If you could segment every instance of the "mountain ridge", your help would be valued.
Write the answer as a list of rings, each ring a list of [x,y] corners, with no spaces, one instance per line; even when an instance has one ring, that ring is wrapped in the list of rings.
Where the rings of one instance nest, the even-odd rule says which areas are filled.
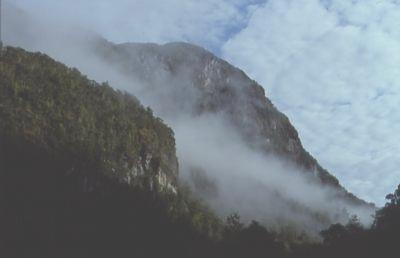
[[[178,192],[161,198],[150,184],[143,188],[137,188],[124,177],[124,161],[122,167],[104,166],[104,159],[93,159],[93,151],[105,146],[115,154],[114,161],[122,162],[113,145],[117,138],[98,134],[92,139],[83,130],[92,130],[95,123],[95,132],[111,132],[121,125],[140,138],[144,136],[133,128],[143,126],[150,132],[154,130],[155,134],[144,143],[136,142],[148,146],[148,151],[157,153],[157,148],[174,148],[161,140],[167,135],[167,142],[172,140],[171,130],[152,114],[151,110],[143,107],[134,97],[114,90],[105,83],[99,84],[88,79],[75,69],[69,68],[41,53],[28,53],[21,49],[8,47],[1,50],[0,71],[0,180],[1,187],[0,202],[1,211],[0,216],[0,255],[6,257],[56,257],[61,256],[65,258],[155,257],[266,257],[374,257],[397,254],[396,243],[399,227],[398,218],[399,213],[400,187],[387,197],[388,203],[377,212],[371,229],[363,228],[356,216],[344,225],[335,224],[320,233],[324,242],[317,243],[303,235],[298,238],[291,236],[292,232],[289,227],[287,236],[270,231],[255,221],[244,225],[237,214],[230,215],[224,224],[202,207],[182,196],[184,189],[180,188]],[[90,109],[82,113],[81,119],[75,119],[73,110],[82,107]],[[158,165],[153,163],[145,173],[151,178]],[[121,121],[110,125],[108,119],[116,115]],[[134,151],[131,155],[140,156],[134,145],[126,150]],[[120,174],[114,175],[114,168],[120,170]],[[94,149],[90,148],[91,143],[99,145]],[[110,157],[105,152],[99,157]]]
[[[345,189],[340,185],[338,180],[319,164],[315,158],[303,148],[297,132],[285,115],[278,110],[266,96],[264,88],[255,81],[251,79],[240,69],[231,65],[226,61],[219,58],[203,48],[191,44],[180,42],[168,43],[163,45],[144,43],[133,43],[113,44],[104,40],[96,41],[95,52],[107,61],[120,68],[125,74],[133,74],[145,83],[150,84],[158,83],[145,73],[149,70],[167,72],[166,78],[173,77],[192,62],[197,62],[199,66],[194,65],[193,73],[189,72],[189,84],[200,91],[201,97],[192,101],[199,102],[194,104],[191,110],[185,112],[197,114],[222,112],[228,114],[230,120],[239,130],[242,135],[251,145],[268,154],[272,152],[278,156],[283,156],[288,160],[293,161],[307,173],[313,173],[323,184],[327,184],[340,190],[341,194],[356,204],[373,206],[371,204],[359,199]],[[177,88],[185,88],[178,84]],[[149,88],[158,87],[153,85]]]
[[[105,69],[111,70],[115,67],[107,67],[109,61],[113,62],[116,68],[129,76],[129,78],[143,82],[153,90],[159,90],[155,93],[160,95],[159,99],[170,99],[168,104],[155,110],[156,112],[173,107],[172,112],[181,113],[181,109],[185,110],[185,113],[190,114],[198,112],[192,109],[187,112],[186,107],[190,109],[194,98],[188,101],[182,102],[177,96],[183,92],[188,91],[191,96],[190,87],[179,87],[171,93],[159,92],[160,87],[154,87],[154,84],[160,84],[160,82],[147,83],[146,80],[150,80],[155,76],[149,75],[149,71],[144,71],[143,61],[146,57],[147,50],[142,52],[142,61],[131,62],[126,58],[138,56],[141,49],[151,48],[153,51],[158,52],[156,56],[148,54],[147,57],[158,58],[161,65],[157,66],[154,70],[164,76],[164,80],[170,79],[175,77],[167,75],[168,69],[173,72],[174,66],[170,61],[166,62],[161,59],[167,55],[162,49],[171,49],[173,53],[179,54],[179,49],[185,50],[179,58],[174,58],[171,54],[168,58],[172,61],[182,60],[191,58],[196,61],[193,55],[197,55],[197,61],[203,57],[209,60],[217,60],[214,64],[218,69],[218,63],[223,67],[230,67],[237,72],[237,76],[245,78],[249,84],[253,84],[252,90],[246,93],[257,97],[252,99],[262,106],[264,101],[265,91],[259,84],[247,76],[244,72],[218,57],[201,47],[186,43],[168,43],[163,45],[152,43],[133,43],[115,44],[94,33],[90,33],[77,30],[67,31],[67,35],[58,32],[52,34],[53,27],[45,28],[43,23],[39,23],[33,19],[30,15],[16,8],[12,3],[4,6],[8,10],[5,14],[6,24],[4,32],[6,37],[10,39],[10,43],[26,47],[30,46],[36,48],[48,49],[51,55],[56,57],[60,60],[66,60],[69,65],[76,66],[82,71],[98,81],[109,80],[107,76],[103,76],[99,79],[92,75],[98,75],[98,71],[87,72],[87,67],[79,67],[85,61],[81,60],[81,56],[90,52],[90,58],[99,58],[105,62]],[[322,180],[330,181],[331,185],[338,187],[339,183],[337,179],[328,173],[303,147],[298,137],[297,132],[285,115],[279,112],[283,120],[287,120],[286,127],[289,135],[293,141],[282,144],[272,144],[281,147],[278,151],[281,153],[289,152],[284,149],[292,147],[297,148],[297,154],[291,151],[293,160],[304,165],[305,169],[312,173],[319,173]],[[204,105],[203,109],[214,109],[222,107],[219,102],[236,100],[235,98],[227,99],[221,95],[212,94],[213,89],[210,89],[211,93],[203,99],[203,103],[198,103],[198,105]],[[198,78],[192,76],[192,78],[183,78],[190,82],[206,85],[207,76]],[[260,124],[260,128],[265,127],[265,131],[274,132],[272,120],[266,125]],[[137,96],[144,95],[145,98],[149,94],[143,86],[138,93],[134,92]],[[260,141],[265,148],[267,144],[265,138],[269,137],[271,141],[281,137],[272,137],[266,133],[266,137]],[[247,140],[251,139],[255,131],[243,132],[243,134],[247,134]],[[146,105],[152,107],[158,104],[150,100]],[[56,50],[61,47],[63,51],[69,49],[66,54],[60,53]],[[267,97],[268,106],[272,109],[276,109]],[[203,73],[205,67],[198,68],[199,75]],[[106,55],[108,51],[114,51],[115,56]],[[134,73],[128,70],[137,69],[141,72]],[[346,193],[351,199],[356,200],[352,194]],[[36,36],[42,34],[46,35],[43,39]],[[209,71],[212,70],[213,64],[209,63]],[[238,111],[231,108],[230,113]],[[58,41],[51,37],[54,34]],[[230,87],[219,89],[223,91]],[[137,54],[128,53],[132,51]],[[242,121],[235,121],[238,123],[244,122]],[[253,142],[259,139],[252,139]],[[13,31],[18,31],[18,33],[13,33]],[[116,86],[118,84],[114,83],[112,85]],[[255,124],[260,122],[255,120]],[[15,17],[21,17],[16,20]],[[132,64],[135,66],[129,68]],[[249,108],[255,108],[250,105]],[[130,47],[130,51],[126,50]],[[232,93],[228,91],[225,93]]]
[[[58,155],[63,152],[74,159],[80,160],[79,155],[87,156],[89,160],[99,163],[99,171],[107,171],[129,184],[136,184],[135,180],[144,176],[154,177],[148,182],[151,186],[164,188],[176,193],[178,169],[178,163],[175,153],[175,143],[172,130],[164,125],[159,119],[155,119],[151,111],[141,106],[137,99],[123,92],[116,92],[106,84],[99,84],[86,78],[76,69],[70,69],[42,54],[31,54],[15,48],[7,47],[1,52],[1,107],[2,123],[0,127],[1,135],[6,139],[20,138],[35,145],[40,145],[45,150]],[[107,109],[95,109],[99,106],[107,106]]]
[[[76,67],[90,78],[99,81],[108,81],[116,89],[126,91],[136,96],[144,105],[148,106],[174,130],[178,145],[178,155],[181,171],[180,180],[188,181],[199,197],[206,199],[213,209],[218,210],[221,218],[237,211],[246,221],[258,220],[265,225],[282,224],[293,221],[301,228],[312,228],[315,234],[330,224],[327,220],[315,229],[313,221],[321,211],[329,217],[331,222],[337,222],[336,210],[346,206],[351,214],[373,214],[373,206],[361,201],[342,188],[338,187],[337,180],[326,172],[302,147],[296,131],[291,125],[287,117],[280,113],[265,96],[265,90],[243,72],[200,47],[181,43],[170,43],[163,47],[157,44],[114,44],[95,34],[73,29],[64,31],[56,30],[53,25],[32,21],[28,24],[24,24],[29,17],[23,20],[15,18],[12,14],[7,12],[6,16],[11,26],[5,30],[13,45],[18,45],[31,50],[39,50],[72,67]],[[289,214],[305,213],[302,219],[294,218]],[[344,212],[339,221],[345,223],[347,216]],[[252,194],[253,189],[258,189],[258,194]],[[235,161],[235,166],[230,166],[231,161]],[[324,179],[331,184],[323,184]],[[314,198],[313,193],[322,198]],[[368,220],[370,215],[363,215]],[[232,148],[238,148],[232,152]]]

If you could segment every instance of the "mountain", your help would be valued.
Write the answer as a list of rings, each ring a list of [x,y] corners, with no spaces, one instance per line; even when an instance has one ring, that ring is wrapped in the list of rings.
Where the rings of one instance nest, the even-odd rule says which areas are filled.
[[[376,212],[371,228],[365,228],[353,214],[368,216],[374,213],[374,207],[348,193],[302,146],[296,131],[287,118],[274,107],[261,86],[246,76],[243,72],[199,47],[184,43],[156,44],[113,44],[95,35],[80,31],[66,31],[51,23],[38,24],[22,11],[11,13],[6,4],[6,43],[44,52],[99,81],[107,80],[112,83],[98,83],[46,55],[10,47],[0,50],[0,257],[60,257],[64,258],[117,257],[294,257],[396,257],[400,225],[400,187],[386,197],[389,203]],[[197,198],[202,197],[213,210],[202,204]],[[131,93],[135,93],[142,103],[153,108],[145,108]],[[233,212],[224,223],[220,218]],[[196,196],[184,185],[186,180]],[[321,229],[320,242],[314,241]]]
[[[47,152],[71,158],[71,174],[75,171],[73,164],[83,158],[96,163],[99,168],[129,184],[142,184],[142,176],[151,177],[147,179],[148,187],[177,193],[178,162],[175,153],[175,144],[172,130],[166,126],[158,119],[154,118],[151,111],[142,107],[136,99],[125,93],[117,92],[105,84],[101,85],[85,78],[75,69],[69,69],[45,56],[38,54],[34,55],[8,47],[2,56],[1,83],[1,93],[0,101],[2,109],[0,131],[3,139],[7,141],[12,139],[38,145]],[[85,188],[89,189],[94,187],[86,184]]]
[[[136,98],[126,93],[114,90],[106,84],[100,84],[88,79],[77,70],[66,66],[41,53],[30,53],[18,48],[8,47],[0,51],[0,225],[0,257],[160,257],[160,252],[168,256],[185,257],[195,249],[203,258],[201,250],[211,243],[207,239],[215,238],[222,228],[222,223],[207,208],[191,198],[177,180],[179,171],[175,148],[175,141],[172,130],[158,118],[154,117],[151,110],[143,107]],[[155,242],[160,249],[151,248]]]
[[[297,132],[285,115],[278,111],[272,103],[266,96],[263,87],[249,77],[242,71],[236,68],[202,48],[187,43],[170,43],[165,45],[133,43],[113,45],[104,41],[98,45],[97,53],[114,66],[118,67],[125,73],[146,84],[146,94],[157,94],[158,88],[163,87],[164,98],[168,98],[167,103],[161,107],[160,111],[164,116],[173,113],[188,113],[196,115],[207,113],[222,113],[240,133],[248,144],[267,154],[272,153],[296,164],[306,173],[313,173],[324,184],[330,185],[344,191],[337,179],[320,166],[316,160],[303,148]],[[347,193],[348,198],[359,203],[363,202]],[[165,83],[170,80],[174,83]]]
[[[117,44],[111,43],[95,34],[75,28],[48,22],[37,17],[33,18],[24,12],[23,18],[15,18],[22,16],[21,11],[14,10],[9,6],[5,16],[5,42],[32,50],[39,50],[72,67],[76,67],[90,78],[99,81],[108,81],[112,87],[135,95],[144,105],[149,107],[174,131],[180,170],[178,181],[188,183],[197,196],[202,199],[221,217],[237,212],[246,223],[254,219],[277,230],[288,227],[315,234],[335,222],[345,223],[351,214],[357,214],[367,225],[370,221],[375,207],[357,198],[342,187],[336,178],[326,171],[303,147],[296,131],[286,116],[276,109],[266,95],[264,89],[240,70],[200,47],[182,43],[172,43],[164,45],[135,43]]]
[[[388,203],[377,212],[372,229],[364,229],[355,216],[345,225],[335,224],[321,233],[324,239],[323,243],[315,243],[282,241],[282,237],[270,232],[254,220],[247,226],[240,221],[238,215],[229,216],[224,224],[197,202],[190,199],[189,193],[177,182],[178,168],[172,131],[131,95],[114,90],[109,86],[88,79],[77,70],[69,68],[40,53],[29,53],[21,49],[8,47],[0,51],[0,212],[0,256],[21,258],[28,257],[98,258],[159,257],[278,257],[378,257],[384,255],[397,258],[396,242],[399,230],[400,187],[387,197]]]
[[[4,30],[6,43],[23,46],[25,48],[42,49],[61,60],[65,60],[68,64],[78,67],[93,78],[100,77],[104,80],[119,81],[112,86],[118,87],[120,78],[114,80],[115,74],[109,72],[115,69],[122,72],[128,81],[123,84],[132,84],[132,81],[142,84],[139,90],[130,88],[125,85],[121,87],[135,91],[142,101],[167,120],[172,115],[199,115],[207,113],[221,113],[235,128],[249,145],[267,154],[273,154],[295,164],[306,173],[313,173],[322,183],[335,187],[345,196],[356,203],[363,203],[342,188],[337,179],[320,166],[316,160],[303,148],[297,132],[285,115],[278,111],[266,96],[264,89],[256,82],[250,79],[245,73],[200,47],[184,43],[170,43],[165,45],[133,43],[119,44],[114,44],[92,33],[85,31],[65,27],[65,35],[52,26],[30,16],[14,6],[6,3],[5,26]],[[101,68],[108,71],[92,71],[96,68],[89,68],[97,59],[93,60],[93,56],[106,62]],[[86,63],[84,59],[92,59]]]
[[[234,131],[248,147],[263,155],[267,159],[272,156],[295,169],[315,183],[321,186],[334,189],[334,196],[349,204],[368,209],[374,206],[359,199],[342,187],[336,178],[326,170],[303,148],[297,132],[287,117],[278,110],[266,96],[264,88],[247,76],[244,72],[200,47],[185,43],[171,43],[163,45],[139,43],[113,44],[105,40],[97,39],[91,42],[94,54],[98,56],[108,65],[116,69],[132,81],[142,86],[135,86],[136,94],[159,115],[173,127],[181,117],[189,116],[196,119],[209,115],[218,115],[218,119],[226,121],[229,125],[230,130]]]

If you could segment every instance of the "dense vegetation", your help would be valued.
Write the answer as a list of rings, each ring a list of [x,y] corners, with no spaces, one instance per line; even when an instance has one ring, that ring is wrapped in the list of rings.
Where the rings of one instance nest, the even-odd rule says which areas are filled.
[[[19,49],[7,48],[2,54],[0,65],[0,117],[1,121],[0,132],[4,138],[14,138],[27,141],[57,155],[72,158],[71,162],[80,162],[83,157],[86,163],[97,164],[102,171],[118,173],[120,177],[126,175],[138,162],[143,161],[148,153],[152,155],[152,166],[160,166],[172,181],[176,175],[176,169],[175,144],[172,130],[164,125],[160,120],[153,117],[151,110],[143,108],[135,98],[124,93],[115,91],[106,84],[99,85],[95,82],[84,77],[75,69],[70,69],[41,54],[29,54]]]
[[[192,236],[216,238],[221,230],[221,222],[200,203],[189,198],[186,190],[177,183],[178,166],[175,154],[175,144],[172,130],[152,115],[151,109],[143,108],[134,97],[114,90],[106,84],[100,85],[84,77],[75,69],[68,68],[44,55],[28,53],[23,50],[10,47],[1,52],[0,67],[0,205],[1,213],[0,248],[8,255],[2,257],[90,257],[107,257],[116,250],[128,254],[146,252],[150,257],[152,252],[160,252],[149,245],[153,243],[162,244],[171,248],[179,246]],[[175,190],[163,189],[158,178],[165,179]],[[176,233],[174,238],[169,237],[171,230]],[[139,250],[129,251],[133,246],[137,246]]]
[[[100,85],[87,79],[74,69],[70,69],[41,54],[30,54],[20,49],[8,48],[2,52],[0,64],[0,257],[14,258],[31,257],[46,258],[167,257],[253,258],[257,257],[288,258],[371,257],[399,258],[397,243],[400,236],[400,186],[394,193],[387,196],[388,202],[385,207],[377,211],[372,229],[364,229],[354,216],[347,225],[336,224],[321,233],[322,243],[291,243],[254,221],[247,225],[241,222],[239,215],[234,214],[222,222],[190,195],[190,191],[177,182],[177,168],[173,135],[171,130],[158,119],[153,117],[151,110],[143,108],[134,97],[115,91],[105,84]],[[167,174],[168,178],[177,188],[177,192],[160,191],[155,187],[151,187],[154,177],[160,170]],[[137,166],[147,167],[144,160],[149,157],[149,166],[142,177],[133,178],[134,184],[126,180],[126,176]]]
[[[293,254],[294,257],[321,258],[319,257],[329,258],[333,257],[356,258],[395,258],[400,256],[398,244],[400,237],[400,184],[393,194],[389,194],[386,198],[388,201],[385,206],[377,211],[375,217],[372,227],[368,229],[363,228],[358,221],[356,217],[352,218],[347,225],[343,225],[337,224],[333,225],[328,229],[320,233],[323,238],[323,243],[319,244],[297,246],[297,250]]]

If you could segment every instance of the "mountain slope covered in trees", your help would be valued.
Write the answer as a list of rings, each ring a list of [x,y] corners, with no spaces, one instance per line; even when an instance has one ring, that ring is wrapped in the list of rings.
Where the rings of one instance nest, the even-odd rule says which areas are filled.
[[[245,73],[200,47],[184,43],[171,43],[163,45],[152,44],[130,43],[116,45],[97,38],[95,52],[111,64],[121,70],[126,74],[146,85],[143,90],[146,95],[154,95],[158,98],[167,97],[161,107],[155,103],[151,105],[162,114],[167,115],[173,113],[180,115],[185,112],[189,114],[220,113],[224,114],[250,145],[267,154],[274,154],[298,165],[307,173],[315,172],[316,176],[322,183],[336,187],[342,191],[343,189],[336,178],[323,169],[313,157],[303,148],[297,132],[286,116],[277,110],[270,100],[266,96],[264,89],[256,82],[250,79]],[[359,202],[356,198],[346,193],[352,201]],[[168,81],[174,83],[163,83]]]
[[[241,147],[250,149],[248,158],[242,151],[227,152],[221,158],[227,160],[237,156],[238,163],[249,165],[238,168],[237,175],[233,171],[223,176],[219,176],[223,169],[215,169],[192,158],[196,154],[179,157],[182,164],[182,175],[189,175],[196,193],[208,200],[210,204],[218,210],[223,207],[229,210],[237,210],[247,218],[253,216],[254,207],[280,207],[279,212],[275,214],[268,208],[258,213],[265,213],[264,218],[258,217],[265,225],[286,224],[311,232],[315,226],[319,229],[330,223],[343,220],[347,215],[343,210],[351,213],[364,214],[363,222],[370,220],[369,215],[373,213],[374,205],[361,200],[345,189],[336,178],[321,166],[303,147],[296,130],[285,115],[278,110],[267,97],[263,87],[247,76],[244,72],[200,47],[185,43],[170,43],[163,45],[144,43],[113,44],[95,36],[88,44],[88,48],[107,65],[119,72],[127,83],[129,91],[134,92],[175,130],[179,133],[181,124],[191,124],[194,120],[203,122],[196,123],[195,127],[176,135],[179,143],[180,137],[208,130],[216,134],[215,138],[229,145],[232,140],[224,135],[234,134],[238,136]],[[242,193],[235,197],[244,203],[248,195],[253,207],[226,202],[223,191],[226,186],[221,182],[227,177],[236,178],[238,185],[232,183],[228,187]],[[247,187],[251,189],[259,189],[258,195],[265,196],[263,200],[257,202],[257,195],[251,196],[251,191],[240,192],[247,183],[251,185],[251,179],[261,183]],[[310,202],[308,197],[302,198],[306,193],[320,191],[322,205]],[[338,211],[336,216],[327,215],[322,207],[328,203],[325,199],[330,200],[331,206],[325,209]],[[289,216],[285,216],[287,210],[299,215],[297,221]],[[274,182],[274,176],[285,176],[284,183]],[[213,130],[214,120],[226,124]],[[218,149],[224,145],[216,146],[211,144],[205,148]],[[184,151],[194,153],[195,146]],[[235,142],[227,149],[236,149]],[[206,181],[211,182],[211,186],[203,186]],[[244,174],[249,175],[249,179],[241,178]],[[292,189],[288,191],[283,191],[284,186]],[[314,185],[315,191],[306,188]],[[276,163],[285,168],[275,168]],[[258,156],[263,160],[259,166]],[[201,183],[195,182],[200,178]],[[293,196],[289,193],[293,190]]]
[[[288,242],[255,221],[247,225],[242,223],[238,215],[229,216],[226,222],[222,222],[202,205],[193,199],[188,191],[177,181],[178,169],[174,148],[174,139],[171,130],[138,103],[133,97],[87,79],[75,69],[70,69],[42,54],[32,54],[19,49],[9,47],[1,52],[0,69],[0,227],[0,256],[20,258],[31,257],[63,257],[67,258],[116,257],[226,257],[234,258],[261,257],[289,258],[312,257],[324,258],[337,257],[362,258],[383,257],[398,258],[397,242],[400,235],[400,186],[394,193],[387,196],[388,202],[385,207],[377,211],[372,228],[366,230],[355,217],[346,225],[336,224],[321,233],[322,243]]]
[[[303,147],[295,129],[287,117],[274,107],[263,88],[241,71],[202,48],[185,43],[172,43],[164,45],[150,44],[113,44],[96,35],[74,28],[55,28],[54,24],[41,23],[11,4],[6,5],[4,33],[7,43],[33,50],[39,50],[73,67],[78,67],[81,72],[98,81],[109,81],[114,89],[122,89],[138,97],[142,103],[149,107],[175,131],[181,179],[188,181],[197,196],[204,199],[222,217],[238,211],[246,222],[256,219],[261,223],[275,229],[283,227],[297,228],[301,236],[303,230],[315,233],[334,222],[345,222],[351,214],[361,214],[364,222],[371,221],[370,216],[374,211],[374,207],[358,199],[341,186],[336,178],[321,167],[318,163]],[[126,175],[125,181],[131,181],[131,173],[136,174],[135,169]],[[165,181],[165,177],[157,176],[156,181]]]
[[[116,92],[105,84],[100,85],[83,77],[76,69],[67,69],[62,65],[39,54],[33,55],[9,47],[2,56],[1,98],[2,114],[1,133],[9,138],[16,138],[21,136],[28,142],[39,145],[43,148],[54,153],[62,152],[66,155],[79,159],[85,156],[91,163],[98,163],[103,170],[119,172],[118,177],[123,178],[129,183],[132,176],[150,174],[155,177],[165,177],[166,182],[171,189],[176,185],[176,181],[178,166],[175,154],[175,145],[172,130],[167,127],[158,119],[154,118],[150,110],[144,109],[135,98],[123,93]]]
[[[70,69],[42,54],[32,54],[19,49],[9,47],[1,52],[0,67],[0,173],[1,189],[0,200],[1,218],[0,249],[3,257],[110,257],[114,255],[125,257],[135,255],[153,257],[161,251],[150,248],[153,242],[160,244],[166,249],[162,252],[179,255],[190,251],[190,243],[197,243],[192,239],[215,238],[221,232],[222,223],[202,205],[187,196],[177,182],[178,170],[173,133],[161,120],[153,116],[151,110],[143,108],[135,98],[125,93],[115,91],[105,84],[100,85],[83,76],[75,69]],[[187,249],[180,246],[187,241]]]

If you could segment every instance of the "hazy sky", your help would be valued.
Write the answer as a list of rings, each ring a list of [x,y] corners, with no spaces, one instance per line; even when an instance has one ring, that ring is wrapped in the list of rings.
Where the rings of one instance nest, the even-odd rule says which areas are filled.
[[[382,204],[386,194],[393,191],[400,181],[400,1],[396,0],[235,0],[85,0],[10,0],[26,10],[55,20],[75,23],[98,32],[110,40],[117,42],[132,41],[165,43],[171,41],[185,41],[202,45],[242,69],[264,86],[268,96],[278,108],[288,116],[299,132],[303,144],[331,173],[338,177],[344,186],[362,198]]]

